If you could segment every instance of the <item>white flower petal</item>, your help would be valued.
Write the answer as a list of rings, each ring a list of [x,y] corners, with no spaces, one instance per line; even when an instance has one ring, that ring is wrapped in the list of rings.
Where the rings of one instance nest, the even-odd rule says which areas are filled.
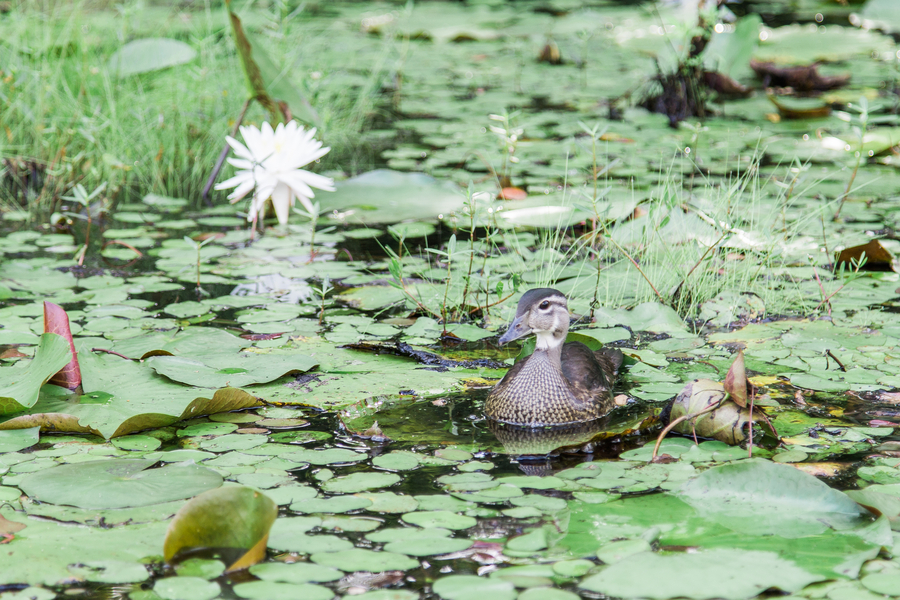
[[[272,194],[272,199],[273,205],[280,225],[287,224],[290,213],[290,209],[293,203],[293,194],[290,188],[285,183],[280,183],[275,189]]]
[[[230,136],[226,136],[226,141],[232,148],[235,154],[240,157],[245,159],[254,160],[252,155],[246,146],[234,138]]]

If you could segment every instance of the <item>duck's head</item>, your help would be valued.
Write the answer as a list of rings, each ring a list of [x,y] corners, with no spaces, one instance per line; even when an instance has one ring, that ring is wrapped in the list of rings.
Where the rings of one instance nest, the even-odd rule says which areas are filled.
[[[569,315],[566,297],[560,292],[551,288],[540,288],[530,290],[523,295],[517,306],[516,316],[505,334],[499,338],[499,343],[504,344],[534,333],[537,338],[536,349],[541,350],[553,349],[562,345],[565,340],[569,326]]]

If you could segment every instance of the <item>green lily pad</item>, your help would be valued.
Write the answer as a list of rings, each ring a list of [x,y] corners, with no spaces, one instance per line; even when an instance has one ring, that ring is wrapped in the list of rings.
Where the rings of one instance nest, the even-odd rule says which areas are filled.
[[[290,505],[292,511],[303,513],[342,513],[361,509],[369,506],[373,503],[367,499],[355,496],[334,496],[336,497],[303,499]]]
[[[776,588],[786,592],[794,592],[822,578],[798,567],[791,561],[773,552],[743,551],[726,549],[719,549],[690,554],[684,553],[661,555],[650,552],[635,554],[609,566],[605,570],[582,581],[580,587],[595,592],[618,597],[637,597],[661,600],[684,597],[699,600],[717,598],[751,598],[769,588]]]
[[[814,477],[792,467],[760,459],[753,459],[724,465],[708,470],[684,485],[678,493],[679,497],[705,515],[733,530],[752,535],[774,535],[790,538],[817,534],[831,528],[841,531],[856,528],[867,522],[868,513],[845,494],[830,487]]]
[[[15,452],[31,447],[39,442],[40,427],[30,427],[32,428],[3,431],[0,431],[0,453]]]
[[[488,596],[495,600],[514,600],[516,596],[515,589],[512,583],[499,579],[466,575],[452,575],[436,580],[432,587],[435,593],[448,600],[480,600]]]
[[[344,576],[339,570],[308,563],[262,563],[250,567],[250,573],[262,580],[289,583],[329,582],[337,580]]]
[[[28,495],[43,502],[95,509],[146,506],[190,497],[221,485],[223,479],[215,472],[191,463],[174,464],[154,469],[149,469],[156,461],[152,459],[113,459],[62,465],[29,474],[19,482],[19,487]]]
[[[170,561],[181,552],[202,548],[237,548],[245,551],[241,558],[228,569],[245,568],[265,558],[265,552],[269,531],[277,516],[278,508],[268,497],[253,489],[240,486],[229,486],[207,491],[194,498],[182,507],[169,524],[163,547],[165,561]]]
[[[322,196],[320,202],[323,213],[335,211],[347,213],[346,221],[362,224],[391,223],[414,219],[436,219],[440,216],[448,217],[451,213],[462,208],[465,198],[465,194],[450,182],[441,182],[423,173],[407,173],[378,169],[336,184],[337,191]]]
[[[153,587],[154,594],[165,600],[211,600],[219,595],[221,589],[218,583],[206,580],[198,577],[182,576],[176,576],[157,580]]]
[[[474,518],[458,514],[448,511],[441,511],[418,511],[405,514],[402,516],[402,520],[413,525],[429,528],[435,527],[453,530],[462,530],[475,526],[477,522]]]
[[[328,480],[322,484],[322,488],[326,491],[334,493],[351,493],[362,492],[367,490],[388,487],[402,481],[398,475],[387,473],[354,473],[349,475]]]
[[[323,586],[307,583],[286,583],[265,580],[239,583],[234,586],[234,591],[239,597],[262,600],[293,600],[300,598],[307,600],[330,600],[335,597],[333,590]]]
[[[150,575],[145,565],[138,562],[133,562],[114,560],[96,561],[82,562],[77,565],[69,565],[69,571],[75,576],[91,582],[114,584],[135,583],[147,580]]]
[[[53,333],[44,333],[40,338],[34,357],[31,361],[7,367],[0,367],[0,415],[15,413],[34,406],[38,399],[40,388],[56,373],[70,362],[72,356],[69,344],[63,336]]]
[[[158,373],[170,379],[191,385],[210,388],[239,387],[270,382],[287,374],[308,371],[318,364],[313,358],[301,354],[283,355],[247,353],[231,354],[211,354],[207,352],[199,359],[180,356],[157,356],[151,357],[144,361]]]
[[[336,552],[315,553],[310,557],[313,562],[328,567],[339,569],[345,572],[366,571],[376,573],[391,570],[408,570],[419,566],[418,561],[397,553],[382,551],[374,551],[355,548]]]
[[[296,462],[306,462],[315,465],[322,465],[345,464],[359,462],[366,459],[368,455],[343,448],[328,448],[326,449],[302,449],[285,454],[283,457]]]

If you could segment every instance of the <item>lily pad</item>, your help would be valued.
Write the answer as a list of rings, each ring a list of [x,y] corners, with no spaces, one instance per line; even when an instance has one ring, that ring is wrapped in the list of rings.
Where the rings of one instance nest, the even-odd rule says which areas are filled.
[[[708,470],[684,485],[678,493],[679,497],[705,515],[733,530],[752,535],[773,535],[789,538],[800,537],[822,533],[831,527],[839,531],[860,527],[868,522],[869,513],[845,494],[830,487],[813,476],[791,467],[760,459],[753,459],[728,464]]]
[[[170,379],[191,385],[210,388],[239,387],[269,382],[290,373],[305,372],[316,366],[317,362],[311,357],[299,354],[283,355],[250,353],[228,354],[218,354],[205,352],[200,359],[178,356],[155,356],[147,359],[146,363],[158,373]]]
[[[408,570],[419,566],[419,562],[396,552],[376,551],[354,548],[336,552],[315,553],[310,557],[313,562],[328,567],[332,567],[347,572],[363,571],[374,572],[381,572],[391,570]]]
[[[219,474],[191,462],[174,464],[149,470],[156,461],[152,459],[112,459],[62,465],[29,474],[19,482],[19,487],[31,497],[40,501],[92,509],[116,508],[144,506],[187,498],[222,485],[222,479]]]
[[[33,359],[29,362],[7,367],[0,367],[0,415],[15,413],[34,406],[38,399],[40,388],[55,374],[70,362],[72,355],[68,342],[60,335],[53,333],[46,333],[41,336]]]
[[[407,173],[383,169],[378,169],[336,184],[337,190],[331,194],[323,195],[320,201],[323,213],[335,211],[342,213],[340,219],[359,224],[396,223],[412,219],[437,219],[442,216],[447,217],[453,212],[462,208],[466,195],[452,183],[439,181],[423,173]]]
[[[115,52],[109,61],[109,68],[110,72],[120,77],[155,71],[189,62],[195,58],[197,54],[193,48],[184,42],[175,39],[159,38],[147,38],[128,42]]]
[[[388,487],[397,483],[401,480],[400,476],[389,473],[355,473],[345,476],[331,479],[323,483],[322,488],[328,492],[337,493],[352,493],[361,492],[373,489]]]
[[[637,597],[661,600],[684,597],[699,600],[718,598],[748,599],[772,587],[787,592],[796,591],[821,578],[798,567],[791,561],[773,552],[757,552],[719,549],[709,551],[663,555],[647,552],[632,555],[608,567],[603,571],[582,581],[580,587],[595,592],[617,597]]]
[[[229,486],[204,492],[184,505],[169,524],[163,547],[165,561],[170,561],[181,552],[204,548],[232,548],[246,551],[229,567],[229,571],[246,568],[265,558],[269,531],[277,516],[278,508],[268,497],[253,489],[240,486]]]
[[[166,380],[147,366],[107,355],[100,356],[84,350],[78,350],[85,394],[79,396],[45,385],[38,401],[27,413],[21,413],[0,424],[0,429],[11,429],[39,425],[59,431],[88,432],[97,433],[107,438],[155,427],[166,426],[184,418],[257,406],[258,402],[255,397],[241,390],[230,388],[218,390],[188,387]]]

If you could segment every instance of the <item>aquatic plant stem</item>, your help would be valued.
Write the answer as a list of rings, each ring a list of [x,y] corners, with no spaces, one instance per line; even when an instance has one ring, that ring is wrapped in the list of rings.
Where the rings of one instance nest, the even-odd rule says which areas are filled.
[[[664,428],[658,437],[651,457],[651,462],[657,458],[659,448],[664,437],[676,426],[680,423],[686,420],[695,418],[703,414],[711,411],[717,409],[728,396],[727,394],[718,402],[709,406],[702,410],[688,415],[684,415],[673,420]]]
[[[225,161],[230,150],[230,145],[226,143],[221,151],[213,170],[206,183],[202,193],[202,198],[206,205],[211,207],[212,203],[209,199],[209,193]],[[231,136],[236,136],[248,110],[251,103],[253,102],[254,98],[250,97],[245,102],[237,120],[233,126]]]

